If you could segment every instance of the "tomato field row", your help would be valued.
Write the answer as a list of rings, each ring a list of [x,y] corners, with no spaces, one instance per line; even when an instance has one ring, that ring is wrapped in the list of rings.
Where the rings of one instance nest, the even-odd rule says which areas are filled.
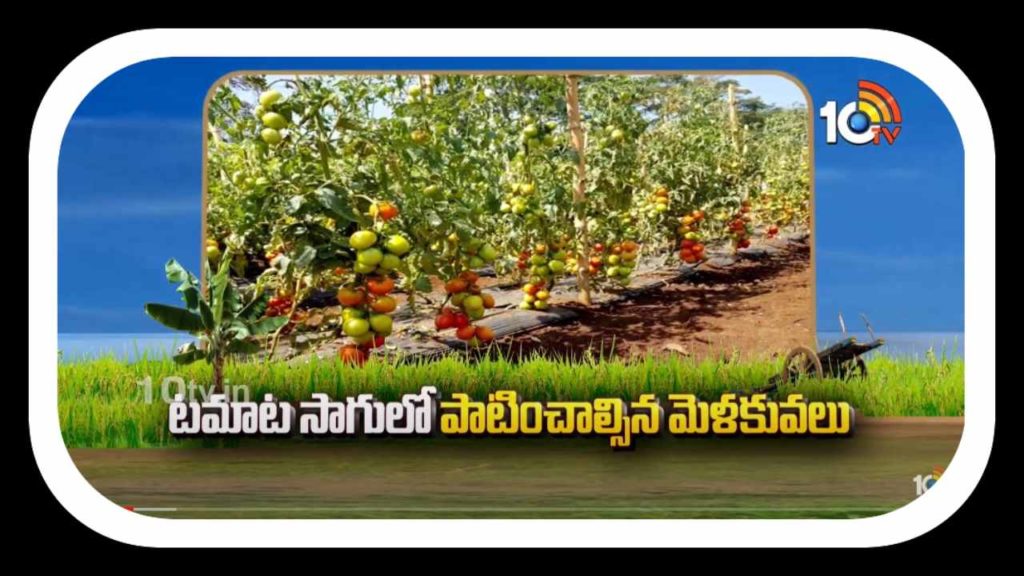
[[[403,293],[406,306],[417,306],[435,281],[443,284],[446,296],[434,313],[437,331],[451,330],[470,345],[486,344],[494,335],[475,323],[494,302],[479,281],[478,271],[486,267],[523,284],[523,310],[544,310],[554,281],[575,275],[581,302],[589,303],[590,291],[626,287],[639,259],[667,257],[691,264],[703,260],[707,243],[727,239],[736,250],[748,246],[755,232],[771,237],[784,228],[806,228],[810,198],[806,110],[769,107],[734,81],[681,75],[630,76],[610,75],[301,75],[233,77],[215,91],[208,109],[206,253],[210,271],[227,270],[241,291],[252,291],[267,317],[287,317],[270,338],[272,347],[304,318],[304,304],[313,294],[332,293],[344,308],[338,330],[352,341],[340,351],[343,360],[358,364],[391,333],[396,291]]]

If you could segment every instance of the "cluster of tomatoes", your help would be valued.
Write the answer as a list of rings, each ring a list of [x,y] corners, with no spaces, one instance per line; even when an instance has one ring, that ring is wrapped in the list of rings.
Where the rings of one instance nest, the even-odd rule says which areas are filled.
[[[467,257],[466,264],[470,270],[482,268],[486,265],[493,263],[498,258],[499,254],[496,248],[480,239],[474,238],[462,245],[460,250],[465,257]]]
[[[536,191],[536,184],[531,181],[529,182],[514,182],[509,185],[509,194],[506,196],[499,209],[502,213],[511,213],[517,215],[524,215],[529,209],[529,198],[533,196]]]
[[[274,104],[281,100],[282,94],[276,90],[269,90],[259,94],[259,104],[255,111],[264,126],[260,134],[261,139],[268,144],[273,146],[279,144],[283,139],[282,131],[288,126],[288,121],[285,116],[275,111],[271,110]]]
[[[669,189],[664,186],[660,186],[644,200],[640,207],[641,213],[646,215],[652,219],[656,218],[660,215],[666,213],[669,209]]]
[[[494,308],[495,302],[494,297],[490,294],[483,292],[478,284],[479,276],[473,271],[464,271],[458,276],[445,283],[445,290],[449,297],[450,306],[445,306],[435,318],[435,328],[439,331],[455,328],[456,337],[466,342],[469,346],[476,347],[491,342],[494,338],[494,333],[489,327],[473,324],[473,320],[480,320],[484,315],[486,309]]]
[[[607,247],[600,243],[595,244],[592,248],[592,254],[589,265],[588,271],[592,277],[596,277],[602,268],[607,279],[615,281],[624,286],[628,285],[631,280],[631,275],[635,268],[638,256],[639,244],[631,240],[626,240]]]
[[[739,211],[732,218],[727,227],[735,250],[747,248],[751,245],[750,239],[753,233],[750,214],[751,208],[750,200],[742,200]]]
[[[306,313],[301,310],[292,311],[294,300],[292,296],[283,292],[280,292],[268,300],[265,316],[270,317],[289,316],[289,322],[285,326],[281,328],[281,334],[287,335],[292,332],[297,324],[304,319]]]
[[[677,231],[682,238],[680,246],[680,258],[684,263],[691,264],[696,264],[706,259],[705,246],[702,242],[703,236],[701,226],[705,219],[704,211],[698,210],[694,210],[689,214],[682,216],[679,220],[680,224]]]
[[[293,303],[293,299],[290,295],[280,294],[274,296],[269,299],[265,315],[269,317],[273,317],[282,316],[290,313]]]
[[[521,310],[543,310],[549,308],[550,287],[558,276],[564,275],[568,270],[571,253],[564,249],[568,241],[566,236],[554,242],[536,244],[532,250],[523,250],[519,255],[517,263],[518,269],[529,274],[528,280],[523,286],[524,298],[520,305]]]
[[[355,280],[338,289],[337,298],[342,307],[342,330],[354,343],[339,349],[339,355],[344,362],[360,364],[366,361],[370,350],[384,345],[385,338],[392,333],[393,323],[391,315],[397,307],[396,299],[390,295],[396,285],[390,274],[402,264],[401,258],[412,249],[408,239],[400,235],[392,235],[382,242],[374,230],[364,229],[353,233],[349,239],[349,245],[356,253],[356,260],[352,270],[356,273]],[[390,219],[398,215],[397,207],[386,203],[377,203],[375,217]]]
[[[384,345],[386,337],[391,334],[393,327],[391,314],[398,307],[395,298],[390,295],[395,285],[394,280],[386,276],[368,276],[360,283],[351,283],[340,288],[337,294],[338,301],[342,304],[342,331],[354,342],[339,349],[339,355],[344,362],[360,364],[366,361],[370,350]]]
[[[531,149],[537,148],[541,145],[550,146],[555,143],[554,133],[557,128],[557,122],[551,121],[541,124],[531,115],[527,114],[522,119],[523,128],[521,134],[521,140],[524,145]]]

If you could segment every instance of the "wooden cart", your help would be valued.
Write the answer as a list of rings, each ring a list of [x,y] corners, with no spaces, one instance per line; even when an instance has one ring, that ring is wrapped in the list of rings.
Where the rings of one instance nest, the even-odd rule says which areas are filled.
[[[767,386],[757,391],[767,393],[776,391],[780,384],[788,384],[797,381],[800,377],[833,378],[867,377],[867,367],[862,355],[883,345],[885,339],[877,338],[863,343],[851,336],[816,353],[810,347],[800,346],[792,349],[786,356],[781,373],[771,378]]]

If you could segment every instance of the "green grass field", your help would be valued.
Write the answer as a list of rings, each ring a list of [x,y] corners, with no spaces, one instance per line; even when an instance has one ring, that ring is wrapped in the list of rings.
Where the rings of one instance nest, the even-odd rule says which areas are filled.
[[[456,355],[436,361],[407,364],[391,364],[373,361],[358,369],[333,361],[315,361],[297,366],[281,363],[237,363],[227,369],[227,385],[248,385],[252,399],[269,392],[281,399],[296,401],[308,398],[314,392],[325,392],[336,398],[372,391],[379,399],[392,400],[407,392],[415,392],[425,385],[434,385],[444,397],[460,390],[480,399],[495,389],[516,389],[523,398],[541,400],[565,399],[578,400],[614,396],[630,399],[652,392],[662,396],[677,392],[689,392],[710,399],[724,392],[756,390],[781,370],[781,360],[691,360],[683,357],[649,358],[633,361],[595,359],[580,363],[537,358],[518,362],[498,358],[469,362]],[[161,399],[161,383],[165,377],[174,376],[206,386],[211,375],[208,365],[178,366],[168,359],[146,359],[130,364],[110,357],[91,360],[60,363],[58,371],[60,421],[66,444],[72,448],[117,448],[202,445],[200,440],[178,441],[167,433],[167,406]],[[843,400],[851,403],[861,416],[962,416],[964,411],[964,360],[931,356],[921,361],[877,356],[868,361],[868,379],[834,380],[802,380],[793,388],[813,400]],[[145,390],[137,382],[148,377],[152,383],[152,402],[146,402]]]

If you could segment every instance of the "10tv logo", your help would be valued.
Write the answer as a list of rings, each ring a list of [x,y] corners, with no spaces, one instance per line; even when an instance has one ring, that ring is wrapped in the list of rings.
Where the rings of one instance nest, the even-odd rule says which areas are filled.
[[[856,145],[872,144],[878,145],[883,141],[892,146],[901,132],[902,114],[899,104],[889,91],[877,83],[861,79],[858,83],[858,99],[838,109],[837,101],[828,101],[819,111],[819,116],[826,120],[826,144],[836,144],[840,135],[848,143]]]
[[[935,466],[931,474],[927,475],[918,475],[913,478],[917,497],[922,495],[935,485],[944,472],[943,468],[939,466]]]

